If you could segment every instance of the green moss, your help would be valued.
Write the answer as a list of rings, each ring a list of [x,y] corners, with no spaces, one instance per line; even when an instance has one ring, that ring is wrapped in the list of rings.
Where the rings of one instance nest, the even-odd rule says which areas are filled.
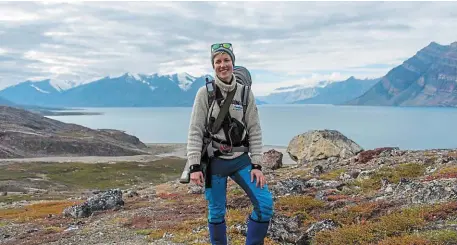
[[[134,232],[139,235],[144,235],[146,236],[152,234],[154,230],[152,229],[144,229],[142,230],[138,230]]]
[[[3,202],[10,203],[25,200],[32,200],[35,198],[31,195],[27,195],[29,194],[23,195],[16,194],[14,195],[0,196],[0,202]]]
[[[425,233],[421,234],[425,237],[429,240],[434,244],[457,244],[457,231],[453,230],[435,230],[433,231],[429,231]]]
[[[331,171],[323,174],[319,176],[320,179],[325,180],[338,180],[340,175],[346,171],[343,169],[337,169],[332,171]]]
[[[280,197],[275,205],[275,209],[279,212],[285,214],[283,215],[292,216],[298,212],[302,212],[304,211],[309,212],[313,210],[322,208],[325,206],[325,202],[319,200],[309,196],[287,196],[283,197]]]
[[[142,183],[149,183],[158,184],[169,180],[178,178],[185,163],[184,159],[165,159],[157,161],[141,163],[137,162],[121,162],[112,164],[106,163],[100,163],[94,164],[73,162],[71,163],[26,163],[16,164],[6,167],[0,167],[0,177],[4,180],[10,180],[27,181],[27,178],[36,178],[43,175],[47,177],[49,181],[59,184],[67,186],[68,189],[82,189],[93,188],[102,189],[118,187],[124,187]]]
[[[387,239],[390,237],[402,236],[410,234],[414,231],[422,229],[427,223],[425,219],[427,212],[432,208],[427,206],[428,207],[419,207],[403,209],[381,217],[376,219],[361,222],[343,226],[334,230],[328,230],[317,233],[314,239],[315,244],[377,244],[377,242]]]
[[[377,245],[405,245],[409,244],[418,245],[430,245],[431,243],[430,241],[425,238],[418,235],[413,235],[407,234],[409,235],[404,235],[396,237],[389,237],[379,242]]]
[[[385,178],[391,183],[398,183],[401,178],[416,178],[421,176],[425,173],[426,166],[422,164],[412,163],[407,163],[405,164],[401,164],[394,167],[383,167],[378,170],[371,175],[369,179],[358,180],[354,185],[361,187],[365,193],[381,189],[381,180]]]

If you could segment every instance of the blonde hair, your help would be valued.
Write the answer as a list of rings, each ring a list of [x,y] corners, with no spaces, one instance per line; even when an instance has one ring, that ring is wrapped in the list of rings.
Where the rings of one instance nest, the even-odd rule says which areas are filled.
[[[230,58],[231,59],[232,59],[230,55],[231,54],[226,53],[228,52],[222,51],[218,51],[214,53],[213,54],[212,56],[213,60],[215,56],[216,57],[218,55],[223,54],[227,54]]]
[[[227,52],[223,51],[218,51],[212,54],[212,60],[214,65],[214,58],[219,55],[223,54],[227,54],[232,62],[233,62],[232,57]]]

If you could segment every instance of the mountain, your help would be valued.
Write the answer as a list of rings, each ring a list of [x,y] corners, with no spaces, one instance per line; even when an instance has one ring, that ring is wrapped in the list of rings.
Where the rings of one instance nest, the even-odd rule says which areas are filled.
[[[205,76],[196,78],[186,74],[179,74],[160,76],[156,74],[152,75],[134,75],[127,73],[122,76],[114,78],[107,77],[66,91],[62,93],[59,99],[59,105],[67,106],[86,107],[134,107],[157,106],[185,106],[190,105],[194,102],[194,97],[199,87],[203,86],[205,81]]]
[[[186,73],[182,73],[170,75],[161,75],[155,74],[151,75],[135,74],[126,73],[121,76],[112,78],[107,77],[88,83],[72,87],[66,90],[57,88],[48,80],[37,82],[28,81],[12,86],[0,91],[0,95],[9,100],[23,104],[46,106],[89,107],[131,107],[154,106],[191,106],[199,88],[204,85],[206,76],[194,77]]]
[[[318,95],[319,88],[324,87],[331,82],[325,81],[321,81],[314,87],[305,87],[302,85],[296,85],[285,87],[276,88],[273,92],[268,95],[264,96],[259,96],[258,99],[270,104],[289,104],[298,101],[306,99],[311,98]]]
[[[1,97],[0,98],[0,105],[7,106],[13,106],[16,105],[12,102]]]
[[[362,80],[354,78],[353,76],[348,79],[344,81],[331,83],[326,86],[322,88],[317,88],[317,95],[313,97],[306,99],[293,102],[296,104],[340,104],[352,99],[356,98],[364,93],[380,80],[380,78],[374,79],[364,79]]]
[[[389,71],[382,79],[364,94],[345,103],[351,105],[368,105],[391,106],[457,106],[457,42],[447,45],[441,45],[435,42],[433,42],[419,51],[412,57],[408,59],[398,66]]]
[[[24,104],[33,105],[46,106],[52,103],[53,99],[59,95],[63,90],[58,87],[54,87],[49,79],[35,82],[30,81],[26,81],[13,86],[8,87],[0,92],[0,96],[18,104]]]
[[[321,82],[315,87],[302,88],[302,86],[298,85],[287,87],[278,88],[272,93],[266,96],[258,97],[268,103],[279,104],[339,104],[355,98],[361,95],[377,82],[379,79],[367,79],[361,80],[351,76],[348,80],[332,82],[324,81]]]

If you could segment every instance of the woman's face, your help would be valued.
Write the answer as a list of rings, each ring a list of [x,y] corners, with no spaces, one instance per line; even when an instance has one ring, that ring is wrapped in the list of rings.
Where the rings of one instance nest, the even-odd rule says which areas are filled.
[[[221,54],[216,55],[214,59],[214,67],[216,74],[221,80],[226,81],[230,81],[233,70],[233,66],[232,61],[230,55],[229,55],[225,53],[221,53]]]

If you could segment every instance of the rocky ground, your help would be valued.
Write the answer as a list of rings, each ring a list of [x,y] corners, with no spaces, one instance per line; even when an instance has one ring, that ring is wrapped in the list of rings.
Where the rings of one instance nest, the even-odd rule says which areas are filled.
[[[285,151],[266,150],[264,155],[265,173],[275,201],[275,214],[270,226],[266,244],[379,244],[385,245],[406,244],[457,244],[457,149],[444,149],[413,151],[394,148],[364,149],[337,131],[326,130],[322,131],[311,131],[293,138]],[[170,156],[183,150],[169,146],[156,151],[156,160],[146,161],[88,162],[9,162],[0,167],[0,244],[209,244],[203,188],[197,186],[180,184],[177,179],[185,162],[183,158]],[[244,244],[246,229],[246,218],[252,209],[249,200],[234,182],[228,181],[227,216],[229,244]],[[23,190],[10,190],[16,183],[22,183]],[[286,158],[295,160],[295,164],[283,164]]]

